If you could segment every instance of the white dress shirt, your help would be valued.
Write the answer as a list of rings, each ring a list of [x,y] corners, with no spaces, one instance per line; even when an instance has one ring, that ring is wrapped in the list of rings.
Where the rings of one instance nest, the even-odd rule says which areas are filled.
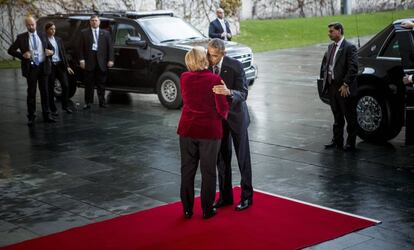
[[[38,57],[39,63],[41,63],[45,61],[45,54],[42,42],[36,31],[34,33],[28,33],[29,35],[29,47],[32,54],[32,59],[35,60],[35,57]],[[36,40],[37,49],[35,51],[34,47],[33,38],[33,34]]]
[[[61,60],[59,54],[59,49],[56,41],[54,37],[50,37],[48,38],[53,47],[54,47],[55,51],[55,52],[52,57],[52,62],[57,63],[55,62],[60,62]]]
[[[333,60],[332,61],[332,65],[329,66],[332,67],[331,70],[332,75],[332,79],[336,79],[334,77],[334,72],[333,68],[335,64],[336,61],[336,57],[339,50],[344,39],[344,37],[342,37],[342,38],[339,42],[335,43],[337,44],[335,53],[334,54]]]
[[[219,21],[222,27],[223,31],[225,34],[223,38],[225,39],[223,40],[228,40],[227,37],[227,31],[225,23],[225,20],[223,19],[218,18]]]

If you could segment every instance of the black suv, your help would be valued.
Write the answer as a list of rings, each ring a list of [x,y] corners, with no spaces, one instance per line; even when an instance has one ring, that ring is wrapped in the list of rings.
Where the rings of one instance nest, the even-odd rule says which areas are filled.
[[[402,81],[404,74],[414,74],[414,39],[412,30],[403,28],[400,25],[403,20],[397,20],[381,31],[358,50],[359,69],[357,79],[358,86],[357,109],[358,136],[364,140],[376,142],[383,142],[392,139],[398,135],[404,123],[405,117],[405,108],[407,104],[411,105],[413,98],[408,92]],[[321,95],[322,82],[319,78],[318,83],[319,95],[322,101],[329,104],[329,97]]]
[[[184,61],[185,53],[195,45],[207,47],[209,39],[192,26],[178,17],[174,17],[172,12],[163,11],[147,12],[123,12],[92,13],[100,15],[101,28],[106,29],[112,34],[115,58],[114,67],[109,70],[107,85],[107,90],[141,93],[156,93],[161,103],[166,107],[172,109],[180,108],[182,104],[179,79],[181,74],[187,70]],[[51,21],[55,23],[57,31],[56,35],[63,39],[68,54],[70,66],[75,70],[75,75],[70,80],[70,98],[74,95],[77,86],[82,86],[83,72],[79,66],[78,54],[79,34],[82,29],[89,27],[89,20],[91,13],[83,13],[81,14],[57,14],[41,17],[38,21],[38,29],[43,31],[45,24]],[[232,42],[226,42],[227,55],[239,60],[243,63],[247,79],[251,85],[257,77],[257,68],[253,63],[253,54],[251,48]],[[60,83],[56,82],[55,93],[57,97],[60,93]]]

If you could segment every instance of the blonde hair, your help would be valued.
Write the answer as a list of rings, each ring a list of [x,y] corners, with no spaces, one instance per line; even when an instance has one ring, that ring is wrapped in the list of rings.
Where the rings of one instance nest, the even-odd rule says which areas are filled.
[[[208,67],[209,63],[207,57],[206,49],[205,48],[200,46],[197,46],[193,48],[185,55],[185,62],[187,67],[189,71],[199,71],[204,70]]]

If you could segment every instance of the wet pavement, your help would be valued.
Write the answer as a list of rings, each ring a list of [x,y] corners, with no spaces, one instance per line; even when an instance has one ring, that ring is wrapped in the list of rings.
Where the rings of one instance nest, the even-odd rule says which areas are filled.
[[[125,94],[108,94],[109,109],[99,109],[97,105],[90,111],[79,110],[71,115],[61,113],[57,124],[44,124],[38,115],[35,127],[30,130],[26,125],[26,87],[19,70],[0,70],[1,83],[0,102],[0,246],[6,245],[95,222],[179,200],[180,167],[178,139],[176,132],[180,111],[164,109],[155,95]],[[383,223],[313,247],[311,249],[414,249],[414,146],[404,147],[404,131],[386,145],[376,145],[357,140],[357,152],[347,153],[324,149],[323,145],[331,139],[332,114],[328,106],[322,103],[317,96],[316,83],[320,62],[327,44],[302,48],[288,49],[256,54],[255,60],[260,70],[260,77],[250,89],[248,103],[252,122],[249,128],[252,155],[254,188],[379,220]],[[83,104],[83,88],[72,99],[74,103]],[[239,175],[235,161],[233,165],[234,184],[238,185]],[[197,189],[200,189],[200,176],[197,174]]]

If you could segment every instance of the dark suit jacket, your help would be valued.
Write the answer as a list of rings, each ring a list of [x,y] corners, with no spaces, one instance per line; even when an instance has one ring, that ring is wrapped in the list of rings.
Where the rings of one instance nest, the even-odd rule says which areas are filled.
[[[225,96],[214,94],[212,90],[215,85],[221,85],[221,78],[208,70],[203,71],[193,72],[185,72],[181,75],[180,82],[183,101],[183,107],[177,132],[180,136],[198,139],[221,139],[223,135],[222,123],[222,119],[226,119],[229,110],[229,106]]]
[[[218,38],[223,39],[221,36],[221,35],[224,31],[220,22],[218,19],[216,19],[210,23],[209,28],[209,37],[212,38]],[[230,34],[231,34],[230,26],[229,25],[228,21],[225,20],[226,32]],[[228,39],[230,41],[231,39],[232,38]]]
[[[248,94],[248,84],[246,80],[245,73],[243,68],[242,63],[235,59],[225,56],[223,59],[220,75],[223,80],[228,88],[232,91],[232,96],[227,97],[230,106],[230,110],[228,116],[227,121],[232,130],[240,133],[247,129],[250,123],[250,119],[247,106],[246,101]]]
[[[344,39],[341,45],[338,50],[335,60],[333,69],[334,73],[334,77],[336,82],[346,83],[350,89],[351,96],[355,96],[357,93],[357,87],[356,78],[358,71],[358,59],[357,50],[356,46]],[[324,57],[322,65],[324,72],[324,91],[327,91],[328,87],[327,81],[328,77],[328,63],[329,63],[327,58],[330,54],[333,47],[333,43],[329,45],[328,50]]]
[[[31,68],[31,64],[32,60],[30,59],[24,59],[23,54],[30,50],[29,39],[29,32],[25,32],[20,34],[19,34],[14,42],[8,50],[8,54],[21,60],[21,64],[22,76],[27,77],[29,73]],[[42,43],[44,49],[54,50],[53,46],[50,43],[47,38],[46,34],[42,33],[37,33]],[[50,74],[51,70],[51,56],[46,56],[43,66],[44,74]]]
[[[112,41],[110,33],[106,30],[100,28],[99,31],[98,46],[97,57],[97,61],[99,68],[103,71],[107,71],[107,65],[108,61],[114,61],[114,55]],[[79,53],[79,60],[85,60],[85,70],[90,71],[94,70],[96,66],[95,61],[92,57],[93,56],[92,45],[94,40],[91,27],[81,31],[80,46]]]
[[[59,56],[64,66],[65,70],[67,69],[69,65],[68,62],[64,45],[62,39],[60,37],[54,36],[55,39],[58,46]]]

